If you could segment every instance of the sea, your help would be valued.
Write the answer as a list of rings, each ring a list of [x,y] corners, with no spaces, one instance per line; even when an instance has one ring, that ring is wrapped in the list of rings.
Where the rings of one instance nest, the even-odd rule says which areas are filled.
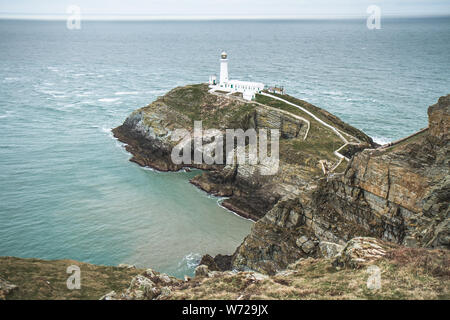
[[[253,223],[219,206],[221,199],[210,196],[191,185],[188,180],[201,171],[162,173],[129,162],[130,155],[111,133],[111,129],[120,125],[133,110],[145,106],[175,87],[208,81],[209,75],[218,75],[220,52],[228,52],[230,78],[283,86],[287,93],[325,109],[368,134],[378,143],[393,141],[427,126],[427,107],[435,103],[440,96],[450,93],[450,17],[382,19],[381,29],[368,30],[365,20],[148,21],[108,22],[82,21],[80,30],[68,29],[65,21],[38,21],[0,20],[0,256],[51,259],[71,259],[102,265],[132,264],[177,276],[191,275],[202,254],[231,254],[249,232]]]

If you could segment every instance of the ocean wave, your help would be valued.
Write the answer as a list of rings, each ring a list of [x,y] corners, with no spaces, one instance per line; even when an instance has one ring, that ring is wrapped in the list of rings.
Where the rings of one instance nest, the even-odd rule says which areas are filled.
[[[111,134],[112,134],[112,129],[110,128],[106,128],[102,127],[101,129],[104,133]]]
[[[93,94],[91,93],[93,92],[85,92],[81,93],[77,93],[76,96],[79,97],[85,97]]]
[[[191,270],[193,271],[198,265],[202,257],[202,255],[198,253],[190,253],[184,257],[178,264],[178,270],[187,270],[185,269]]]
[[[67,97],[64,92],[53,90],[39,90],[41,93],[49,95],[53,97],[54,98],[63,98]]]
[[[116,92],[115,95],[135,95],[139,93],[140,92],[134,91],[124,91],[122,92]]]
[[[127,144],[122,142],[115,137],[112,131],[112,128],[108,128],[100,126],[94,125],[93,124],[92,128],[101,129],[99,130],[103,133],[106,133],[108,137],[115,141],[115,146],[120,149],[120,150],[126,154],[131,155],[126,149]]]
[[[378,144],[382,145],[392,142],[392,140],[385,137],[375,136],[371,138],[373,139],[373,141]]]
[[[46,68],[49,70],[55,72],[59,72],[59,69],[56,67],[50,66]]]
[[[112,128],[109,128],[97,125],[91,125],[90,128],[99,129],[100,131],[109,135],[112,135]]]
[[[6,82],[14,82],[22,80],[18,77],[5,77],[3,81]]]
[[[242,219],[247,220],[253,222],[255,222],[252,219],[246,218],[229,209],[222,205],[222,202],[227,199],[229,198],[225,197],[221,197],[223,198],[219,198],[217,201],[218,206],[227,211]]]
[[[13,115],[14,115],[13,111],[9,110],[7,111],[3,114],[0,115],[0,119],[8,118]]]
[[[148,171],[156,173],[161,173],[161,171],[154,169],[150,167],[145,167],[139,166],[139,168],[145,171]],[[127,144],[123,144],[124,148],[126,145]]]
[[[100,102],[114,102],[120,100],[120,98],[102,98],[97,100]]]
[[[106,133],[108,137],[115,141],[115,146],[120,149],[123,153],[130,155],[130,154],[126,149],[127,144],[124,143],[118,140],[119,139],[115,137],[112,131],[112,128],[108,128],[94,125],[93,128],[100,129],[100,130],[102,133]]]
[[[124,148],[124,144],[118,141],[118,139],[113,135],[112,128],[108,128],[104,127],[96,126],[102,133],[105,133],[111,138],[117,142],[116,145],[121,146],[119,147]]]
[[[337,96],[341,96],[344,94],[340,91],[325,91],[324,94],[326,95]]]

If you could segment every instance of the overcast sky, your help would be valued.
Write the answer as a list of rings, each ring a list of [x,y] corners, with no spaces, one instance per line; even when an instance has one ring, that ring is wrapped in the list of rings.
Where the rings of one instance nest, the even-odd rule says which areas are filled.
[[[366,10],[369,5],[377,5],[381,8],[383,16],[413,16],[450,15],[450,0],[314,0],[119,0],[0,0],[0,18],[16,17],[63,18],[67,15],[66,10],[69,5],[76,5],[81,8],[83,18],[134,18],[138,19],[151,18],[259,18],[267,17],[280,18],[328,18],[363,17],[367,16]]]

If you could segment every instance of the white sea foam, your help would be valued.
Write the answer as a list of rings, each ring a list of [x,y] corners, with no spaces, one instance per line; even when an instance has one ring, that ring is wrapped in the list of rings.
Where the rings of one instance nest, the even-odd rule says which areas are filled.
[[[341,96],[344,94],[340,91],[325,91],[324,94],[334,96]]]
[[[85,92],[81,93],[77,93],[76,96],[79,97],[83,97],[87,96],[92,95],[92,92]]]
[[[97,100],[100,102],[114,102],[120,100],[120,98],[102,98]]]
[[[5,77],[4,80],[6,82],[13,82],[18,81],[21,79],[17,77]]]
[[[46,68],[49,70],[55,72],[59,72],[59,69],[56,67],[50,66]]]
[[[385,137],[374,136],[373,138],[372,136],[373,141],[378,144],[382,145],[392,142],[391,140]]]
[[[145,171],[149,171],[157,173],[159,173],[162,171],[159,171],[150,167],[144,167],[140,166],[141,169]]]
[[[106,133],[111,134],[112,134],[112,129],[111,128],[107,128],[101,127],[101,130]]]
[[[193,270],[199,263],[201,259],[202,255],[198,253],[190,253],[187,255],[179,262],[178,267],[179,270],[186,269]]]
[[[252,219],[246,218],[229,209],[222,205],[222,202],[229,198],[223,197],[224,198],[219,198],[217,201],[218,206],[229,212],[242,219],[247,220],[253,222],[255,222]]]
[[[7,110],[4,114],[0,115],[0,118],[9,118],[12,114],[13,116],[13,111],[11,110]]]
[[[64,92],[53,90],[40,90],[40,92],[51,96],[54,98],[63,98],[67,97]]]
[[[117,139],[113,136],[112,132],[112,128],[108,128],[97,125],[93,125],[89,127],[92,127],[90,128],[98,129],[102,132],[107,134],[109,136],[114,137],[112,138]]]
[[[116,92],[115,95],[135,95],[139,93],[136,91],[125,91],[123,92]]]

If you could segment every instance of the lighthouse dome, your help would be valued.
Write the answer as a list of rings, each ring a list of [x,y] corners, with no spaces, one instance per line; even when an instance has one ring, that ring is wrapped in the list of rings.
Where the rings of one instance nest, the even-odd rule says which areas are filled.
[[[224,50],[221,54],[221,58],[223,59],[227,59],[227,54]]]

